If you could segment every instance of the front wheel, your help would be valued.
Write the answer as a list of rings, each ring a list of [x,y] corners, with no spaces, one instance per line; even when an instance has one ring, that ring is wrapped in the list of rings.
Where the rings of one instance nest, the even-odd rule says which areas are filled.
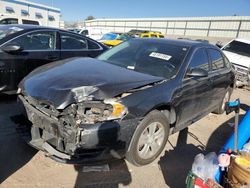
[[[126,159],[133,164],[137,166],[140,166],[148,164],[155,160],[160,154],[164,148],[168,138],[169,134],[169,125],[168,120],[164,114],[157,110],[153,110],[155,111],[150,112],[141,122],[138,126],[134,134],[128,150],[126,155]]]

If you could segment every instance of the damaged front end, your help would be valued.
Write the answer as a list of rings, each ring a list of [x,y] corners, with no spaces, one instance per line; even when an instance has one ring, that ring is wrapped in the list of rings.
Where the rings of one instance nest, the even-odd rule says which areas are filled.
[[[106,100],[102,101],[95,101],[90,94],[95,89],[85,88],[82,87],[72,90],[76,102],[62,110],[58,110],[46,101],[38,100],[32,97],[19,94],[19,98],[24,105],[27,112],[28,119],[32,122],[31,135],[32,139],[29,143],[36,148],[45,151],[47,155],[61,162],[72,163],[82,163],[92,161],[98,161],[107,160],[110,158],[123,158],[133,131],[138,123],[139,119],[127,120],[122,120],[128,112],[127,108],[122,104],[116,101],[117,99]]]

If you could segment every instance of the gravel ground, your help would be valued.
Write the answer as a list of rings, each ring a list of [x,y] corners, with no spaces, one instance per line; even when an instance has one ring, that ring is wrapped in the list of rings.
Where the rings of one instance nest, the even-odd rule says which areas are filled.
[[[64,188],[77,187],[86,187],[90,188],[103,187],[132,187],[136,188],[141,187],[147,188],[160,187],[171,187],[176,188],[185,187],[185,178],[192,165],[194,157],[199,153],[207,153],[211,151],[218,151],[225,142],[234,129],[227,124],[234,121],[234,115],[218,115],[210,114],[204,118],[178,134],[171,135],[165,149],[159,158],[151,164],[141,167],[136,167],[125,161],[117,161],[110,164],[110,171],[104,172],[83,172],[83,166],[77,166],[62,164],[45,157],[43,153],[36,150],[27,145],[17,134],[18,121],[22,108],[16,102],[15,96],[0,96],[0,187],[9,188],[35,188],[60,187]],[[234,91],[232,99],[240,98],[242,103],[241,118],[250,105],[250,91],[245,89],[238,89]]]

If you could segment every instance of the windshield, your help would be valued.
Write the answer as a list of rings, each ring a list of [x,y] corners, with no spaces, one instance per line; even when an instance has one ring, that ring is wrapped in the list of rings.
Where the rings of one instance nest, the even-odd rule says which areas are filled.
[[[118,34],[112,33],[106,33],[108,34],[104,34],[100,40],[115,40],[118,36]]]
[[[10,27],[2,26],[4,27],[0,27],[0,40],[3,39],[3,38],[15,33],[24,30],[22,28],[16,27]]]
[[[235,53],[246,56],[250,57],[250,44],[244,43],[239,41],[235,41],[235,40],[226,45],[223,49],[224,50]]]
[[[108,63],[112,64],[129,69],[148,74],[155,76],[165,77],[166,78],[170,78],[176,75],[188,51],[188,47],[184,46],[180,46],[169,44],[164,41],[158,40],[152,41],[148,41],[140,39],[132,39],[125,42],[109,50],[98,57],[97,59],[102,60]]]

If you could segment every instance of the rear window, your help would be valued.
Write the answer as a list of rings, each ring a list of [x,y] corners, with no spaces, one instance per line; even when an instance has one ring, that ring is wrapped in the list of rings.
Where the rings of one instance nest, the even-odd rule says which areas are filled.
[[[235,41],[235,40],[231,42],[224,47],[223,50],[235,53],[246,56],[250,57],[250,44],[244,43],[239,41]]]
[[[37,25],[39,25],[39,22],[31,20],[24,20],[23,18],[22,23],[24,24]]]

